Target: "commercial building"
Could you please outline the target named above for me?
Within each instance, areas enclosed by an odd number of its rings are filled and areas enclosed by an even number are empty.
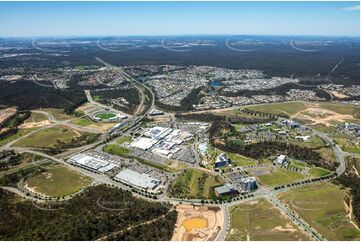
[[[125,169],[120,172],[114,177],[114,180],[130,185],[139,189],[151,191],[154,191],[161,184],[160,180],[156,179],[145,173],[141,173],[134,171],[130,169]]]
[[[222,167],[227,166],[229,162],[229,158],[223,153],[221,154],[217,157],[217,159],[215,163],[215,168],[219,168]]]
[[[117,166],[107,161],[103,160],[90,156],[86,154],[78,154],[74,156],[73,156],[67,160],[68,163],[96,172],[106,172],[112,170],[112,169]]]
[[[130,144],[132,146],[130,147],[138,148],[143,150],[147,150],[151,148],[151,147],[159,141],[156,140],[151,138],[141,137],[135,140]]]
[[[228,196],[237,195],[239,193],[237,189],[232,184],[228,183],[227,183],[222,186],[216,187],[215,186],[214,190],[217,197]]]
[[[241,188],[244,191],[251,191],[257,189],[257,187],[256,178],[254,177],[249,177],[241,179],[241,184],[240,182]]]

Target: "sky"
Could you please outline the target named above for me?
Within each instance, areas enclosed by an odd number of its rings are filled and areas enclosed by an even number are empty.
[[[51,36],[115,36],[148,35],[227,34],[234,35],[238,34],[253,35],[321,35],[344,36],[360,36],[360,11],[359,2],[355,2],[0,2],[0,37],[28,37]]]

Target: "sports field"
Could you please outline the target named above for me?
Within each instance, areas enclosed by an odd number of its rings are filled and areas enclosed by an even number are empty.
[[[346,195],[346,191],[337,186],[330,183],[321,183],[299,188],[280,194],[279,197],[282,201],[286,202],[290,208],[294,210],[308,223],[320,233],[328,240],[359,240],[359,231],[354,223],[349,219],[348,214],[350,210],[348,206],[344,201]]]
[[[55,146],[59,143],[69,143],[74,139],[82,135],[83,133],[64,126],[56,126],[54,127],[48,128],[40,130],[22,139],[21,139],[14,144],[14,146],[31,147],[39,147],[50,148]]]
[[[214,187],[218,186],[223,185],[223,180],[220,176],[215,176],[199,169],[187,169],[179,175],[179,177],[174,181],[172,183],[169,188],[169,194],[172,196],[194,198],[214,198],[215,196],[214,191]]]
[[[94,116],[102,120],[107,120],[111,118],[116,117],[116,114],[109,112],[105,112],[103,113],[99,113]]]
[[[286,217],[275,207],[270,203],[262,198],[245,203],[232,206],[229,209],[231,220],[231,224],[229,232],[225,240],[240,241],[260,241],[264,240],[273,241],[286,241],[309,240],[311,239],[301,231]]]
[[[313,167],[309,169],[308,174],[309,174],[314,177],[320,177],[325,176],[331,173],[329,170],[319,167]]]
[[[25,184],[28,189],[48,196],[55,197],[64,196],[69,195],[78,191],[89,185],[92,181],[92,178],[83,175],[75,171],[70,169],[63,165],[54,165],[47,167],[45,172],[39,173],[26,179]]]
[[[273,169],[264,170],[268,171],[263,174],[257,175],[257,170],[255,174],[257,178],[261,183],[263,185],[271,187],[280,185],[284,185],[290,183],[296,182],[296,181],[304,179],[304,177],[302,174],[277,167]]]

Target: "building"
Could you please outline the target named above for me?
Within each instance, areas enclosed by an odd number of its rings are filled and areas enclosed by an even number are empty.
[[[231,184],[230,183],[226,183],[225,185],[217,187],[214,188],[215,193],[217,197],[228,196],[237,195],[239,193],[237,189]]]
[[[244,191],[251,191],[257,189],[257,187],[256,178],[254,177],[249,177],[241,179],[241,189]]]
[[[229,158],[223,153],[221,154],[217,157],[217,159],[215,163],[215,168],[219,168],[222,167],[227,166],[229,162]]]
[[[282,165],[283,165],[283,164],[286,160],[286,155],[280,155],[275,159],[277,160],[275,160],[277,164]]]
[[[130,169],[125,169],[120,172],[114,177],[114,180],[130,185],[139,189],[145,190],[152,191],[156,190],[157,188],[161,183],[161,181],[157,179],[152,177],[149,175],[145,173],[141,173],[134,171]]]
[[[311,136],[306,135],[308,136],[295,136],[295,139],[304,141],[305,142],[309,141],[310,137]]]
[[[154,146],[158,141],[154,139],[150,138],[141,137],[133,141],[130,145],[131,147],[138,148],[143,150],[147,150]]]
[[[79,166],[85,169],[90,170],[94,172],[106,172],[112,170],[112,169],[117,166],[107,161],[103,160],[90,156],[86,154],[78,154],[74,156],[73,156],[67,160],[67,162],[74,165]]]

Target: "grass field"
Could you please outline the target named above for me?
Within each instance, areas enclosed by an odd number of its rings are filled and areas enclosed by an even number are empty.
[[[10,142],[16,139],[33,131],[39,128],[30,128],[28,129],[21,129],[15,134],[0,140],[0,146],[5,145],[5,144]]]
[[[276,169],[270,172],[272,173],[260,175],[256,175],[257,179],[261,182],[261,184],[271,187],[280,185],[284,185],[290,183],[300,180],[301,180],[305,177],[301,174],[296,172],[290,171],[280,168],[274,168]]]
[[[125,157],[129,156],[130,150],[121,146],[120,146],[116,144],[106,144],[108,145],[104,146],[103,151],[111,154],[121,156],[125,156]]]
[[[71,139],[81,136],[82,132],[79,132],[71,129],[67,127],[59,126],[49,128],[40,130],[39,131],[28,136],[18,141],[13,145],[15,146],[30,147],[37,147],[42,148],[40,147],[49,148],[53,147],[59,142],[69,143],[73,140]]]
[[[131,141],[131,137],[129,136],[122,136],[116,139],[116,143],[121,144],[123,144],[127,142],[129,143]]]
[[[337,186],[329,183],[323,183],[321,184],[316,184],[306,187],[299,188],[280,194],[279,197],[282,201],[286,202],[290,208],[294,209],[302,218],[320,233],[328,240],[359,240],[359,232],[356,228],[350,221],[347,216],[344,201],[346,191]]]
[[[77,125],[81,126],[86,127],[97,129],[101,131],[106,131],[110,129],[115,125],[111,123],[97,122],[92,121],[86,118],[79,118],[71,121],[71,123]]]
[[[83,175],[75,171],[70,169],[63,165],[53,165],[48,167],[45,172],[35,174],[35,175],[28,178],[25,182],[28,188],[33,190],[38,193],[53,197],[64,196],[72,194],[78,191],[87,186],[92,182],[92,178]]]
[[[228,234],[225,240],[240,241],[262,241],[266,240],[271,241],[286,241],[309,240],[311,239],[301,231],[273,205],[264,199],[258,199],[242,204],[231,206],[229,210],[231,218],[231,226]]]
[[[175,181],[173,181],[169,188],[169,193],[173,196],[193,198],[214,198],[215,196],[214,191],[214,187],[222,185],[223,181],[221,177],[212,175],[198,169],[188,169],[181,173]]]
[[[111,118],[116,117],[116,114],[108,112],[103,112],[105,113],[100,113],[95,115],[95,117],[100,118],[102,120],[107,120]]]
[[[319,177],[327,175],[331,173],[329,170],[319,167],[313,167],[309,169],[308,174],[309,174],[314,177]]]
[[[249,107],[246,107],[250,110],[251,110],[273,114],[286,114],[290,116],[295,114],[307,108],[307,103],[299,102],[288,102],[286,103],[277,103],[271,104],[257,105]]]

